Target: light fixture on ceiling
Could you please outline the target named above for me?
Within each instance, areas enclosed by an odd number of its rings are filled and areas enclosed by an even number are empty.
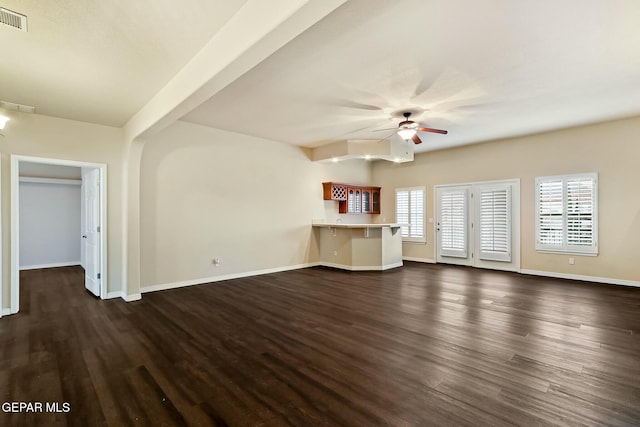
[[[406,141],[408,141],[416,134],[416,130],[414,129],[408,128],[405,128],[401,129],[397,132],[400,137]]]
[[[399,129],[397,133],[400,137],[406,141],[410,140],[415,136],[417,132],[418,124],[413,121],[409,120],[410,112],[405,112],[404,114],[405,120],[399,123]]]
[[[0,115],[0,130],[3,130],[7,122],[10,120],[9,117],[4,116]]]

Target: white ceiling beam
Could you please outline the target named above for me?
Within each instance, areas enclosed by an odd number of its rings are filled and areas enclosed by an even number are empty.
[[[128,121],[124,128],[124,134],[128,141],[153,135],[201,104],[337,8],[348,0],[249,0],[177,74],[142,108]]]

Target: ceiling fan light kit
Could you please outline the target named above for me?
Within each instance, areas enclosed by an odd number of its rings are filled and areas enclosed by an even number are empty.
[[[406,141],[408,141],[413,138],[414,135],[416,135],[416,129],[404,128],[400,129],[397,133],[400,137]]]
[[[423,143],[417,133],[418,131],[423,132],[427,132],[443,134],[447,134],[449,131],[438,129],[421,127],[415,122],[409,119],[412,113],[410,112],[404,112],[402,116],[406,119],[398,124],[398,129],[397,134],[403,139],[407,142],[411,140],[415,144],[419,144]]]

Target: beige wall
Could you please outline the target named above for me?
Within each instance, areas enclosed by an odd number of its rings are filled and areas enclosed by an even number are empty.
[[[427,185],[427,218],[434,218],[434,185],[517,178],[521,178],[521,269],[636,281],[640,281],[640,269],[638,265],[640,254],[640,141],[640,117],[632,118],[523,137],[419,154],[412,163],[400,164],[377,162],[373,165],[373,177],[376,184],[383,186],[382,209],[386,212],[394,212],[394,188],[421,185]],[[599,175],[599,257],[575,256],[575,265],[569,265],[568,256],[535,252],[535,177],[596,171]],[[403,244],[404,256],[434,260],[434,224],[427,224],[427,244]]]
[[[10,179],[10,155],[19,155],[107,164],[108,184],[108,292],[120,292],[122,269],[121,256],[122,210],[121,197],[122,175],[122,133],[121,129],[39,115],[10,112],[11,119],[3,132],[5,136],[0,138],[2,157],[2,284],[3,297],[2,301],[5,309],[10,305],[10,239],[11,233],[10,214],[11,210]]]
[[[305,151],[294,146],[182,122],[177,122],[145,143],[142,155],[140,220],[141,242],[141,288],[146,287],[305,264],[318,261],[316,236],[311,227],[312,219],[336,220],[337,202],[322,200],[322,182],[330,180],[358,184],[371,184],[370,164],[362,162],[320,163],[310,161]],[[212,265],[212,258],[221,258],[220,266]],[[345,221],[356,221],[355,217],[345,216]]]
[[[333,222],[338,216],[336,202],[322,200],[322,181],[380,185],[382,189],[382,213],[377,216],[341,216],[343,222],[389,222],[394,220],[394,187],[427,185],[427,217],[434,217],[433,185],[516,178],[521,179],[521,227],[522,269],[636,281],[640,281],[640,271],[636,266],[640,252],[640,169],[637,164],[640,157],[640,117],[422,154],[412,163],[349,161],[335,164],[311,162],[303,149],[276,142],[180,122],[176,123],[146,143],[142,155],[140,183],[141,281],[142,287],[305,264],[318,260],[317,234],[310,227],[312,219]],[[14,113],[2,139],[2,276],[3,307],[8,307],[10,299],[10,160],[11,154],[108,164],[109,249],[108,292],[121,291],[123,241],[122,182],[124,146],[121,129],[107,127],[37,115]],[[580,172],[599,172],[600,255],[596,257],[575,256],[576,265],[568,265],[568,256],[538,253],[534,249],[534,178],[539,176]],[[433,228],[428,224],[427,244],[404,244],[404,256],[425,259],[434,259]],[[215,256],[223,261],[217,268],[210,263]]]

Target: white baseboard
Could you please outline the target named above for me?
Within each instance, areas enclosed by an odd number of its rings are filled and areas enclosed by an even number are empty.
[[[328,267],[347,270],[350,271],[383,271],[394,268],[400,267],[403,265],[402,261],[398,262],[381,266],[377,265],[378,266],[356,266],[340,264],[334,263],[322,262],[317,265]]]
[[[111,292],[107,293],[106,298],[104,299],[108,299],[121,298],[122,297],[122,293],[121,291],[117,291],[115,292]]]
[[[141,287],[141,293],[153,292],[157,291],[173,289],[183,287],[203,284],[227,280],[254,276],[281,272],[306,268],[321,265],[318,263],[308,263],[296,265],[260,270],[216,276],[205,278],[182,281]]]
[[[640,281],[635,281],[619,279],[599,277],[593,276],[579,275],[546,271],[542,271],[522,269],[520,273],[525,274],[557,278],[584,281],[601,283],[636,287],[640,287]]]
[[[431,259],[422,258],[412,257],[404,257],[403,255],[403,260],[407,261],[411,261],[424,263],[435,264],[436,262],[435,260]]]
[[[142,299],[141,293],[127,295],[120,291],[115,291],[117,292],[110,292],[107,294],[105,299],[108,299],[121,298],[127,302],[137,301],[138,300]]]
[[[79,261],[73,261],[71,262],[66,262],[54,263],[34,265],[20,266],[19,271],[38,269],[51,268],[61,267],[74,266],[78,266],[82,263]]]
[[[125,295],[123,293],[122,297],[126,302],[130,302],[137,301],[142,299],[142,297],[141,293],[135,293],[137,294]]]

